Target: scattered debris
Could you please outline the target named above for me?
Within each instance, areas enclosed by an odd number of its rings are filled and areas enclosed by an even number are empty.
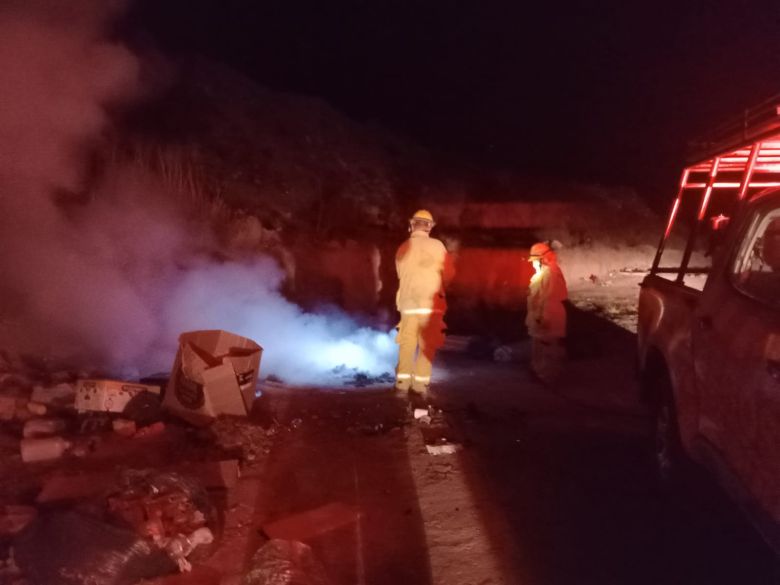
[[[24,438],[34,438],[45,437],[59,434],[66,430],[68,425],[65,420],[57,418],[36,418],[26,422],[23,428],[22,434]]]
[[[376,385],[389,384],[394,384],[395,377],[392,373],[388,372],[374,376],[368,374],[359,370],[342,365],[333,369],[332,373],[343,379],[342,384],[359,388]]]
[[[104,379],[82,379],[77,382],[76,390],[75,407],[79,413],[88,412],[105,412],[122,413],[132,398],[144,393],[155,395],[160,395],[160,388],[156,386],[146,385],[123,381]]]
[[[461,450],[462,446],[460,444],[452,443],[445,443],[447,444],[433,445],[426,445],[426,449],[429,454],[434,455],[447,455],[454,454]]]
[[[164,432],[166,427],[164,423],[160,421],[148,426],[138,429],[133,436],[134,439],[140,439],[153,437],[158,436]]]
[[[47,413],[47,407],[45,404],[29,401],[26,406],[29,412],[36,416],[45,416]]]
[[[493,355],[493,359],[497,362],[510,362],[512,359],[512,348],[506,345],[502,345],[495,349]]]
[[[78,511],[44,513],[14,540],[16,561],[31,585],[134,585],[140,580],[170,573],[176,569],[176,565],[162,549],[149,540],[138,536],[130,529],[112,525],[100,518]]]
[[[250,569],[241,581],[241,585],[329,585],[324,566],[318,560],[309,546],[301,542],[273,539],[261,546],[254,554],[250,564]]]
[[[13,505],[0,506],[0,537],[14,535],[20,532],[37,517],[38,513],[37,509],[31,506]]]
[[[269,453],[271,444],[271,438],[276,432],[276,427],[272,427],[267,430],[243,418],[233,417],[219,417],[208,430],[214,438],[217,447],[227,454],[233,456],[250,465],[258,459],[260,455]]]
[[[20,443],[20,450],[23,462],[31,462],[46,461],[60,458],[72,447],[72,443],[58,436],[42,438],[30,438],[22,439]]]
[[[429,409],[427,408],[414,408],[413,413],[414,419],[419,419],[423,417],[425,417],[429,415]]]
[[[76,391],[74,386],[68,383],[60,383],[50,387],[38,386],[34,386],[30,400],[33,402],[44,404],[49,406],[62,407],[69,407],[73,405],[75,399]]]
[[[194,481],[175,473],[158,473],[133,471],[124,474],[118,490],[107,498],[108,515],[122,525],[132,528],[138,535],[149,539],[168,554],[182,572],[192,568],[187,558],[198,545],[211,544],[214,540],[212,528],[216,528],[216,513],[203,487]]]
[[[113,431],[117,434],[121,436],[127,437],[131,437],[136,434],[137,428],[135,421],[126,419],[119,418],[112,421],[112,425]]]
[[[0,395],[0,420],[4,421],[8,421],[13,420],[17,410],[16,403],[16,398],[10,396]]]
[[[0,556],[0,583],[7,583],[10,585],[28,585],[28,581],[23,579],[21,570],[16,563],[14,556],[14,549],[11,547],[6,550],[5,559]]]
[[[214,535],[208,528],[203,527],[197,529],[188,536],[181,535],[168,539],[165,545],[165,550],[171,558],[175,561],[180,572],[191,572],[192,566],[186,558],[199,546],[210,544],[214,542]]]
[[[67,474],[59,472],[46,479],[36,499],[36,503],[43,504],[73,500],[91,498],[107,492],[116,484],[116,474],[112,472],[94,472],[78,474]]]
[[[245,416],[251,411],[262,351],[261,347],[253,340],[220,330],[206,330],[183,333],[179,339],[179,347],[163,402],[164,407],[192,424],[203,426],[208,424],[221,414]]]
[[[433,419],[434,409],[432,408],[413,408],[413,418],[422,424],[430,425]]]

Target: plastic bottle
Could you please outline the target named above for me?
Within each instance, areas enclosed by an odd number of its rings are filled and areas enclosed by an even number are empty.
[[[54,437],[38,438],[32,438],[22,439],[20,443],[21,457],[24,462],[46,461],[60,458],[73,444],[59,436]]]
[[[29,438],[42,437],[54,435],[62,432],[66,429],[67,425],[65,421],[61,419],[51,418],[38,418],[36,419],[28,420],[23,427],[23,438]]]

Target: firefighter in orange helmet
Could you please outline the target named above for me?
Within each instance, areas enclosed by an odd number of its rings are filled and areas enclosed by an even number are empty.
[[[431,213],[426,210],[418,210],[409,221],[410,237],[398,248],[395,259],[399,285],[396,297],[396,306],[401,316],[396,341],[399,345],[399,356],[396,371],[395,387],[398,392],[405,393],[410,391],[422,397],[426,396],[431,381],[432,365],[435,354],[444,342],[444,315],[446,308],[444,285],[452,276],[446,248],[440,240],[430,237],[430,233],[435,224]]]
[[[526,323],[532,342],[531,370],[544,383],[552,383],[557,379],[566,356],[564,343],[566,335],[566,313],[564,303],[568,298],[566,282],[558,263],[556,253],[548,243],[536,243],[531,247],[528,260],[533,264],[535,272],[531,278],[527,300],[527,310]]]

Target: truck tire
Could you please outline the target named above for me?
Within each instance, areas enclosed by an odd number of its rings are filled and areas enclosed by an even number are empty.
[[[660,393],[654,412],[654,452],[656,469],[661,485],[665,488],[673,488],[677,486],[681,478],[684,466],[684,457],[677,418],[676,410],[670,387],[668,392]]]
[[[667,491],[675,491],[680,485],[684,471],[686,459],[682,445],[672,383],[666,363],[658,351],[650,351],[644,368],[639,370],[640,390],[640,400],[649,407],[651,417],[652,451],[656,476],[662,490]]]

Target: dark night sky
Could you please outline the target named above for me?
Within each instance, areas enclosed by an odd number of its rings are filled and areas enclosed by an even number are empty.
[[[283,0],[277,1],[221,0],[140,0],[132,13],[133,26],[146,30],[166,51],[204,54],[234,66],[268,87],[319,96],[354,118],[376,122],[406,134],[422,144],[461,155],[473,161],[542,174],[635,186],[648,195],[675,182],[684,143],[703,129],[780,90],[780,2],[773,0],[646,2],[623,0],[524,3],[518,0],[411,0]]]

